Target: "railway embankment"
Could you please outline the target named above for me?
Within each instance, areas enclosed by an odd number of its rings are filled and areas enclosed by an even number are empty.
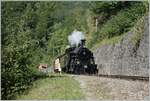
[[[85,96],[86,100],[111,100],[128,100],[132,99],[133,100],[147,100],[149,97],[149,92],[148,87],[149,83],[146,81],[147,82],[143,82],[136,80],[137,81],[121,79],[116,79],[101,77],[95,76],[75,75],[72,77],[80,83],[80,87],[82,90]]]
[[[110,44],[105,44],[101,45],[96,49],[94,51],[95,60],[98,65],[99,70],[99,74],[112,75],[120,75],[139,76],[149,76],[149,49],[149,29],[148,20],[148,16],[143,16],[145,17],[141,18],[133,28],[132,30],[124,34],[116,43]]]

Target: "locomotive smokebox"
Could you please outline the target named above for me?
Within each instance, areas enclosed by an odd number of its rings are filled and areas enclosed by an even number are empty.
[[[85,45],[85,41],[87,40],[83,39],[81,41],[81,46],[84,47]]]

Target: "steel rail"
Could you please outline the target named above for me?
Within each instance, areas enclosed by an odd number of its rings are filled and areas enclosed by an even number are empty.
[[[121,79],[132,80],[136,80],[145,81],[149,81],[149,77],[143,76],[135,76],[121,75],[108,75],[102,74],[98,74],[95,76],[103,77],[112,78]]]

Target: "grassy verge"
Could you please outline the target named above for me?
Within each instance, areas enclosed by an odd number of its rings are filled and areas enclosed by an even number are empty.
[[[56,74],[58,75],[50,75],[49,77],[42,79],[40,79],[36,81],[33,83],[33,87],[27,92],[24,94],[17,97],[17,100],[30,100],[28,99],[32,100],[34,99],[35,100],[79,100],[84,99],[84,97],[80,89],[78,82],[77,82],[69,77],[65,75],[60,75]]]
[[[149,15],[148,14],[144,14],[146,15],[142,17],[136,24],[132,29],[132,30],[134,34],[134,35],[131,40],[131,42],[135,44],[135,45],[138,44],[138,43],[140,40],[145,30],[145,28],[144,24],[146,23],[145,20],[145,16]]]
[[[113,37],[108,39],[104,39],[98,43],[97,43],[93,46],[92,50],[94,50],[103,45],[112,45],[120,41],[122,38],[124,34],[121,34],[123,35]]]

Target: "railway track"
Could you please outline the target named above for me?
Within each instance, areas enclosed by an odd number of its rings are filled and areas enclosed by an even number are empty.
[[[77,75],[73,77],[76,80],[80,83],[80,86],[82,90],[85,95],[87,100],[109,100],[107,99],[115,100],[119,99],[120,100],[125,100],[129,99],[136,100],[143,100],[147,99],[147,98],[149,94],[148,86],[149,84],[147,77],[123,76],[116,76],[108,75],[110,76],[102,75],[96,75],[92,74],[94,75]],[[139,81],[141,80],[147,80],[145,81]],[[110,78],[107,78],[108,77]]]
[[[120,75],[111,75],[97,74],[91,74],[93,75],[86,74],[82,74],[82,75],[95,76],[108,78],[119,79],[129,80],[133,80],[134,82],[134,80],[145,81],[149,81],[149,77],[143,76],[134,76]],[[79,75],[81,74],[73,74],[75,75]]]
[[[119,75],[109,75],[99,74],[95,76],[103,77],[112,78],[121,79],[132,80],[136,80],[145,81],[149,81],[149,77],[141,76],[133,76]]]

